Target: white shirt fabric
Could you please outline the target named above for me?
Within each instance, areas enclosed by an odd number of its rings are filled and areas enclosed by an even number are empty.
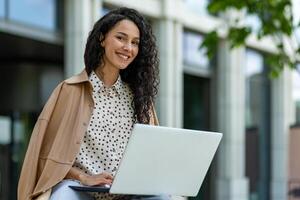
[[[131,103],[133,99],[133,95],[128,85],[123,82],[119,76],[116,82],[110,87],[106,87],[102,81],[98,77],[94,71],[90,75],[89,79],[93,87],[93,93],[94,107],[90,121],[78,154],[75,161],[74,166],[82,170],[86,173],[92,175],[99,174],[104,171],[109,173],[114,176],[119,164],[129,139],[135,121],[133,109]],[[106,195],[98,193],[92,193],[96,200],[101,199],[113,199],[114,195]]]

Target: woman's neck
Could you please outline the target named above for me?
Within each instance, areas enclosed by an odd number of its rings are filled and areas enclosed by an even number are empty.
[[[116,82],[119,76],[120,69],[116,69],[109,67],[108,68],[105,64],[104,66],[96,68],[95,72],[96,74],[104,84],[105,86],[110,87]]]

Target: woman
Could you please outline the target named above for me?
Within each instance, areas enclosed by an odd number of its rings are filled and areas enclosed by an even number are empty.
[[[88,38],[85,51],[85,69],[82,73],[64,81],[55,89],[41,113],[33,131],[31,139],[24,162],[19,182],[18,195],[18,200],[29,200],[49,194],[51,200],[68,199],[102,199],[125,198],[125,196],[115,196],[96,193],[87,194],[79,193],[69,189],[68,185],[100,185],[111,184],[115,173],[129,138],[134,123],[158,124],[153,106],[154,98],[157,92],[158,80],[158,60],[155,40],[150,26],[147,22],[136,10],[125,8],[120,8],[110,12],[96,22]]]

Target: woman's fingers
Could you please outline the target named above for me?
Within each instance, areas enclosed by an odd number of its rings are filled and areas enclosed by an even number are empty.
[[[112,181],[113,177],[111,174],[110,174],[106,172],[104,172],[99,175],[103,175],[103,177],[107,179],[111,179]]]
[[[103,173],[95,175],[92,175],[88,176],[88,177],[83,184],[92,186],[95,185],[103,185],[107,184],[111,185],[111,184],[113,180],[113,176],[110,174],[106,172],[103,172]]]

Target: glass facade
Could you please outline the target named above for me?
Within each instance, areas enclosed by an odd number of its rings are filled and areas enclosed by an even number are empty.
[[[55,31],[57,27],[57,19],[56,10],[57,4],[56,0],[9,0],[9,9],[8,13],[9,13],[8,17],[9,19],[17,22],[22,23],[52,31]]]
[[[10,200],[17,199],[17,186],[19,174],[24,156],[27,147],[34,122],[32,118],[36,119],[36,115],[32,113],[27,113],[15,112],[8,114],[0,111],[0,126],[1,130],[0,143],[0,156],[1,160],[0,169],[1,176],[0,199],[5,200]]]
[[[24,157],[34,124],[46,100],[55,86],[63,79],[63,48],[62,44],[45,43],[41,41],[37,41],[33,38],[17,36],[3,32],[0,36],[0,44],[8,47],[6,50],[1,52],[0,66],[0,92],[3,94],[0,99],[0,200],[17,200],[17,187],[19,175]],[[27,27],[53,33],[59,31],[63,31],[63,6],[64,2],[55,0],[0,0],[0,20],[5,18],[5,22],[13,24],[17,26]]]
[[[293,71],[293,81],[292,96],[294,104],[293,108],[294,113],[292,114],[294,115],[293,118],[294,119],[293,122],[295,124],[300,125],[300,65],[299,63],[296,67],[296,70]]]
[[[197,33],[187,30],[183,31],[183,53],[183,63],[185,68],[184,79],[184,86],[183,90],[184,94],[183,121],[183,127],[188,129],[203,130],[210,130],[210,108],[211,104],[210,95],[211,97],[210,91],[211,87],[209,78],[198,77],[203,75],[203,71],[210,71],[210,62],[208,58],[205,53],[205,49],[200,49],[200,46],[203,40],[203,36],[201,34]],[[190,200],[198,200],[211,199],[211,180],[210,169],[196,197],[188,198]],[[194,72],[201,72],[197,76]],[[187,69],[192,69],[192,73],[187,71],[190,71]],[[196,1],[199,3],[202,1]]]
[[[246,52],[246,63],[245,74],[246,78],[245,91],[245,101],[246,109],[245,114],[246,130],[246,175],[249,179],[250,193],[250,200],[262,200],[270,198],[270,168],[271,170],[270,161],[270,151],[271,113],[271,83],[268,77],[268,71],[263,58],[262,54],[256,51],[248,49]]]
[[[5,95],[0,98],[0,166],[0,200],[17,200],[17,185],[24,157],[34,125],[41,110],[47,98],[48,98],[55,87],[63,78],[63,69],[61,65],[52,65],[45,62],[29,63],[20,63],[16,65],[16,63],[5,63],[5,66],[0,60],[0,92]],[[21,95],[22,100],[19,99]]]
[[[186,128],[198,130],[209,130],[209,115],[210,111],[209,108],[209,104],[210,100],[209,99],[210,95],[209,90],[210,89],[209,80],[195,76],[184,74],[184,127]]]
[[[5,0],[0,0],[0,18],[3,18],[5,15]]]
[[[210,97],[210,80],[207,78],[203,78],[186,74],[184,74],[184,122],[183,127],[188,129],[203,130],[210,130],[210,102],[211,104]],[[206,176],[199,192],[196,197],[190,198],[188,200],[206,200],[210,199],[210,183],[211,185],[210,178],[210,171],[209,169],[207,176]]]
[[[263,71],[263,59],[262,55],[257,52],[251,50],[247,50],[246,56],[247,55],[245,72],[246,80],[246,91],[245,89],[246,97],[246,110],[245,112],[246,116],[246,120],[245,120],[247,129],[248,128],[255,127],[257,126],[259,121],[258,116],[258,115],[260,108],[259,99],[254,98],[258,96],[257,92],[260,92],[256,89],[261,85],[261,75]]]
[[[203,40],[203,36],[200,34],[188,31],[185,31],[183,34],[183,60],[185,65],[187,65],[198,68],[209,68],[209,60],[205,53],[205,51],[204,49],[200,49],[200,46]]]

